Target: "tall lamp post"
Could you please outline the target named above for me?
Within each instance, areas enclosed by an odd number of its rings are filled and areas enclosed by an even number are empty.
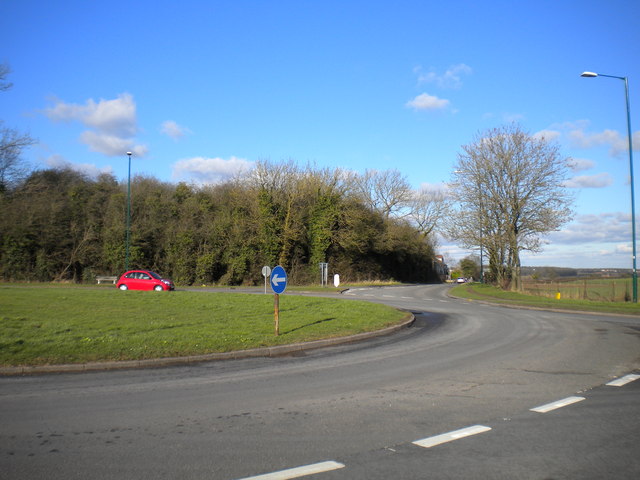
[[[128,158],[128,173],[127,196],[127,205],[126,228],[126,235],[125,258],[125,271],[129,271],[129,260],[130,238],[131,209],[131,158],[132,152],[127,152]]]
[[[630,116],[630,109],[628,83],[628,77],[601,74],[585,71],[580,76],[590,78],[601,76],[604,77],[619,79],[624,81],[625,91],[628,138],[629,165],[630,175],[631,199],[631,211],[632,233],[632,253],[633,265],[632,274],[633,296],[633,302],[637,304],[638,298],[637,280],[636,257],[636,238],[635,215],[634,177],[633,168],[633,153],[632,136]]]

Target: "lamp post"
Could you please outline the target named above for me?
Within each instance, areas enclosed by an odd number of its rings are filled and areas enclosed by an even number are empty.
[[[129,259],[130,239],[131,205],[131,158],[132,152],[127,152],[128,158],[128,173],[127,196],[127,205],[126,228],[126,235],[125,258],[125,271],[129,271]]]
[[[636,238],[635,215],[634,175],[633,170],[633,153],[632,136],[630,116],[630,109],[628,83],[628,77],[601,74],[585,71],[580,76],[590,78],[601,76],[604,77],[619,79],[624,81],[625,89],[627,123],[628,137],[629,167],[630,173],[631,201],[632,242],[632,253],[633,265],[632,274],[633,302],[637,304],[638,298],[637,280],[636,257]]]

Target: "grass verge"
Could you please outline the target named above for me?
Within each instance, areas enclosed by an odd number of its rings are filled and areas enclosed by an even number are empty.
[[[274,335],[274,295],[262,295],[179,291],[163,292],[120,291],[114,288],[104,289],[2,285],[0,289],[0,366],[38,365],[123,360],[132,360],[204,354],[271,346],[345,336],[379,329],[396,324],[406,317],[406,313],[383,305],[346,300],[280,295],[280,336]]]
[[[640,304],[625,302],[600,302],[584,300],[562,299],[558,300],[545,297],[523,294],[515,292],[504,291],[495,287],[485,284],[474,283],[456,286],[451,289],[450,295],[471,300],[479,300],[508,305],[569,310],[574,311],[584,311],[633,315],[640,315]]]

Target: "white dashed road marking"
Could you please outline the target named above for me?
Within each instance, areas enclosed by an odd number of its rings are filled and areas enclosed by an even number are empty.
[[[345,467],[345,465],[334,461],[323,462],[299,467],[261,475],[249,477],[239,480],[284,480],[293,479],[301,477],[330,471],[340,469]]]
[[[605,385],[610,386],[614,386],[619,387],[623,386],[640,378],[640,375],[632,374],[630,374],[610,382]]]
[[[551,403],[534,408],[530,409],[530,411],[541,413],[546,413],[550,411],[564,407],[584,400],[586,399],[583,397],[572,396],[561,400]]]
[[[492,429],[489,427],[480,425],[476,425],[458,430],[412,442],[415,445],[425,448],[430,448],[434,446],[453,441],[489,431]]]

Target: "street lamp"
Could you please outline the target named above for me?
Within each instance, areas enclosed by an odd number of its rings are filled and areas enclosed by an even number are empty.
[[[580,76],[590,78],[599,76],[623,80],[625,85],[626,112],[627,116],[628,144],[630,177],[631,197],[631,211],[632,233],[632,253],[633,265],[632,274],[633,296],[633,302],[637,304],[638,298],[637,280],[636,257],[636,238],[635,215],[634,177],[633,170],[633,155],[632,136],[630,116],[630,109],[628,83],[628,77],[601,74],[585,71]]]
[[[128,158],[128,173],[127,196],[127,206],[126,229],[126,237],[125,260],[125,271],[129,271],[129,259],[130,239],[131,207],[131,158],[132,152],[127,152]]]

